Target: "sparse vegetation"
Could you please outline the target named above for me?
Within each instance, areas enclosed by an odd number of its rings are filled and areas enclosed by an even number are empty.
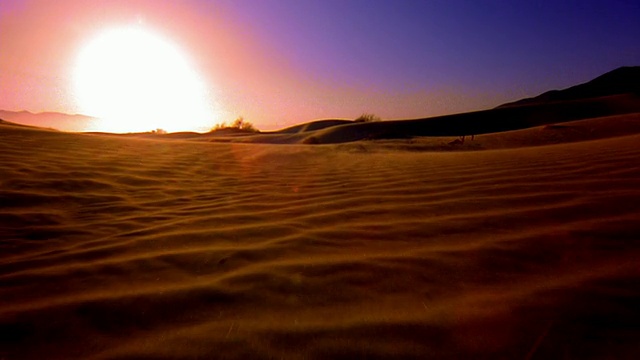
[[[221,130],[232,129],[239,130],[247,132],[260,132],[251,122],[245,121],[243,117],[239,116],[230,126],[225,122],[219,123],[214,126],[211,130],[212,132]]]
[[[218,123],[210,130],[211,132],[224,129],[229,128],[229,127],[226,122],[220,122],[222,123]]]
[[[380,117],[375,115],[376,114],[364,113],[353,121],[358,122],[370,122],[381,121],[381,119]]]
[[[232,125],[233,128],[254,132],[255,132],[259,131],[253,126],[253,124],[244,120],[242,116],[236,119]]]
[[[163,129],[159,128],[156,129],[151,131],[152,134],[167,134],[167,131]]]

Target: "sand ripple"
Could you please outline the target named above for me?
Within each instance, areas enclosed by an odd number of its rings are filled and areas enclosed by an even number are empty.
[[[466,153],[424,153],[389,151],[362,153],[325,145],[318,147],[167,142],[56,133],[17,128],[0,130],[0,358],[428,358],[633,358],[639,347],[640,253],[640,137],[632,136],[552,146]]]

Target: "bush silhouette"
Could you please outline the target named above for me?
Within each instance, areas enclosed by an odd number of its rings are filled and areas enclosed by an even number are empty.
[[[211,130],[211,132],[221,130],[232,129],[239,130],[247,132],[259,132],[259,130],[250,122],[244,120],[242,116],[239,116],[230,126],[225,122],[220,123],[215,125]]]
[[[364,113],[353,121],[358,122],[368,122],[381,121],[381,118],[373,114],[365,113]]]

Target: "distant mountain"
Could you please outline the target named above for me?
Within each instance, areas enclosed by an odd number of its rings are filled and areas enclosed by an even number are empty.
[[[96,119],[89,116],[74,114],[75,115],[54,112],[32,113],[28,111],[12,111],[0,110],[0,118],[7,121],[18,124],[33,126],[44,128],[49,128],[63,131],[74,132],[80,132],[90,128],[92,124]]]
[[[544,93],[538,96],[500,105],[499,107],[506,107],[538,104],[562,101],[579,100],[598,97],[622,94],[636,94],[640,95],[640,66],[632,67],[621,67],[598,77],[586,83],[581,84],[562,90],[552,90]]]

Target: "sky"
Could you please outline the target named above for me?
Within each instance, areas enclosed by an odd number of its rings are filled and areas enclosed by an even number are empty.
[[[509,0],[265,0],[1,0],[0,5],[0,109],[93,114],[77,89],[78,59],[91,42],[110,29],[141,28],[178,51],[183,62],[198,79],[208,111],[199,122],[187,121],[189,105],[162,98],[146,100],[171,114],[170,130],[205,130],[222,121],[231,122],[240,115],[262,130],[273,130],[320,118],[354,118],[369,112],[386,119],[416,118],[486,109],[507,102],[582,83],[618,67],[640,65],[640,2],[636,0],[528,1]],[[155,88],[172,88],[167,94],[191,94],[168,80],[174,64],[150,73]],[[100,88],[100,82],[89,76],[88,81]],[[150,121],[138,125],[155,129]],[[132,85],[120,81],[123,91]],[[105,55],[109,64],[116,61]]]

